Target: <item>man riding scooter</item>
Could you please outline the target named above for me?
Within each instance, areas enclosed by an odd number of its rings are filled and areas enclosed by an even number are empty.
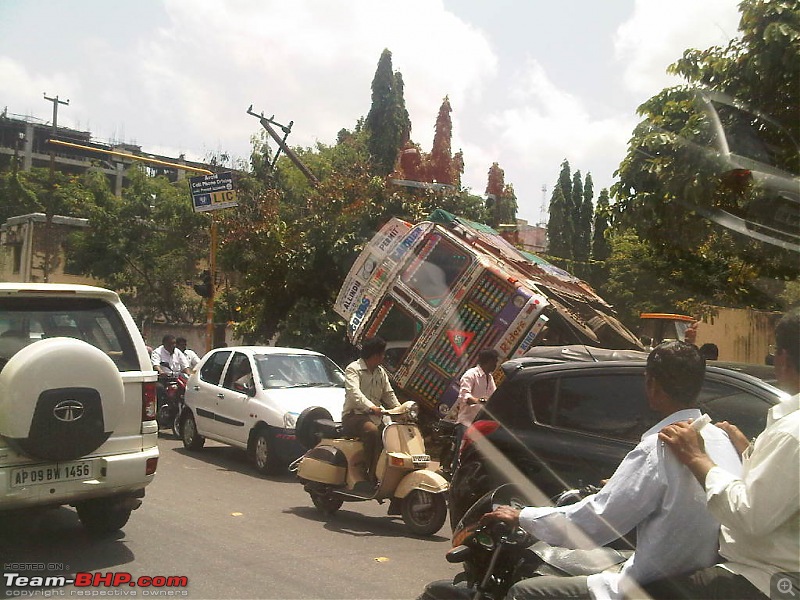
[[[342,416],[342,425],[345,435],[357,437],[363,441],[365,467],[368,481],[363,482],[372,487],[377,486],[376,463],[382,449],[381,434],[379,427],[382,408],[395,408],[400,405],[392,388],[388,376],[381,365],[384,359],[386,343],[382,338],[376,336],[364,339],[360,352],[360,358],[347,366],[345,370],[345,398]]]
[[[181,350],[177,348],[176,337],[170,334],[165,334],[162,339],[162,344],[151,353],[151,360],[154,370],[158,371],[157,392],[157,403],[160,414],[164,405],[168,403],[166,391],[168,383],[173,382],[182,374],[188,375],[191,371],[187,357]],[[173,417],[177,407],[171,407],[170,412],[170,421]],[[162,419],[161,427],[167,427],[167,421]]]

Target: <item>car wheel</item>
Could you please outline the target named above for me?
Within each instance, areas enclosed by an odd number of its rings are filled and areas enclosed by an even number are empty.
[[[113,533],[125,526],[133,509],[130,499],[119,499],[101,498],[80,503],[76,505],[78,516],[82,524],[91,534],[98,535]]]
[[[251,457],[257,471],[262,474],[270,475],[279,473],[280,469],[275,450],[275,440],[274,435],[271,430],[263,426],[256,430],[251,440],[250,449]]]
[[[184,447],[189,450],[198,450],[202,448],[205,442],[205,438],[198,433],[196,423],[191,411],[187,410],[183,419],[182,428],[182,439]]]
[[[330,516],[338,510],[342,505],[344,500],[341,497],[329,494],[310,493],[311,499],[315,507],[326,516]]]
[[[431,535],[439,531],[444,524],[447,514],[447,504],[443,494],[435,494],[420,490],[413,490],[402,500],[402,518],[411,531],[418,535]]]

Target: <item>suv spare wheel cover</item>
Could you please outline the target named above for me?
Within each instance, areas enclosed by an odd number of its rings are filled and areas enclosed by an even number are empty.
[[[0,433],[22,452],[32,457],[55,461],[71,460],[90,453],[106,441],[122,418],[125,398],[121,375],[112,360],[100,350],[86,342],[69,338],[52,338],[35,342],[14,355],[0,372]]]

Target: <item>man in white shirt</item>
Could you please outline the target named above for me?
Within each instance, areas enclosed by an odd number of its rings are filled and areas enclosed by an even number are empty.
[[[186,357],[189,364],[189,369],[193,372],[199,363],[201,359],[192,349],[188,349],[187,346],[188,343],[186,337],[176,337],[176,346]]]
[[[658,344],[648,356],[644,382],[650,408],[666,417],[643,435],[640,442],[625,458],[601,491],[572,505],[561,507],[529,507],[519,510],[504,506],[484,516],[483,521],[499,520],[523,528],[535,537],[552,545],[570,548],[590,548],[604,545],[635,529],[637,540],[636,552],[622,565],[621,571],[607,571],[586,577],[536,577],[518,582],[509,591],[507,598],[518,599],[543,598],[621,598],[635,592],[639,584],[708,566],[716,562],[719,525],[708,513],[702,490],[693,476],[658,440],[657,433],[671,423],[702,417],[695,404],[705,376],[705,361],[695,346],[677,340]],[[737,452],[724,432],[716,427],[704,427],[701,432],[707,449],[719,463],[735,471],[740,464]]]
[[[800,594],[798,579],[800,572],[800,308],[784,315],[776,327],[775,374],[780,388],[793,395],[769,410],[765,429],[752,445],[735,426],[722,422],[717,426],[728,431],[743,459],[743,470],[741,476],[727,470],[705,451],[694,433],[686,423],[676,423],[664,429],[660,436],[681,462],[686,464],[704,488],[710,512],[720,521],[719,551],[725,562],[682,577],[653,583],[644,589],[654,598],[693,598],[716,599],[797,598]]]
[[[189,373],[189,363],[187,357],[176,347],[176,339],[174,335],[167,334],[162,337],[162,345],[155,349],[151,355],[151,361],[154,368],[159,374],[184,373]]]
[[[499,353],[493,348],[485,348],[478,353],[478,364],[464,373],[460,380],[459,395],[456,401],[457,406],[456,427],[455,433],[456,437],[455,449],[451,470],[454,472],[458,463],[460,445],[465,431],[471,424],[484,403],[497,388],[492,374],[497,367],[499,359]]]

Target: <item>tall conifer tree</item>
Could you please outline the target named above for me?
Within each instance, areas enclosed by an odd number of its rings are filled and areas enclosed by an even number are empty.
[[[393,72],[392,67],[391,52],[386,48],[381,55],[372,83],[372,102],[370,110],[365,121],[365,127],[368,137],[367,145],[373,170],[377,175],[385,176],[393,171],[399,152],[410,138],[411,126],[403,95],[403,82],[401,74]]]
[[[591,238],[593,209],[593,181],[591,173],[587,173],[584,181],[582,198],[580,204],[577,224],[576,227],[576,236],[575,259],[583,261],[588,260],[591,250],[592,239]]]
[[[610,214],[609,193],[608,189],[603,188],[599,195],[596,208],[594,214],[594,220],[592,246],[591,256],[593,260],[600,261],[605,261],[610,255],[610,247],[605,235],[610,226]]]
[[[565,232],[569,227],[569,221],[567,213],[566,198],[559,181],[554,187],[550,202],[549,213],[549,219],[547,228],[548,242],[548,254],[559,257],[569,258],[569,249]]]
[[[564,213],[563,217],[564,221],[558,234],[563,241],[566,248],[566,254],[560,254],[558,255],[567,258],[571,258],[571,251],[573,243],[573,231],[571,216],[573,212],[572,178],[570,166],[568,160],[565,158],[561,165],[561,170],[558,181],[558,186],[560,187],[564,202]]]
[[[454,184],[453,161],[451,146],[452,135],[451,106],[446,95],[440,107],[435,126],[435,131],[431,153],[431,166],[430,175],[433,180],[439,183]]]

